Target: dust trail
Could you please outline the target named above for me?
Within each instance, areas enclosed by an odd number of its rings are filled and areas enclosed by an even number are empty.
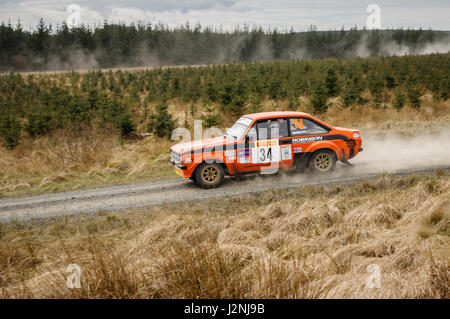
[[[378,134],[366,134],[362,133],[364,151],[359,154],[351,161],[354,165],[354,169],[352,173],[392,172],[401,169],[424,168],[450,164],[450,127],[437,133],[415,132],[419,134],[412,137],[405,137],[395,133],[388,133],[381,136]]]
[[[332,173],[324,175],[310,174],[307,170],[302,173],[293,173],[285,172],[281,170],[281,174],[271,175],[258,175],[246,178],[245,182],[253,186],[257,186],[270,184],[275,186],[281,183],[296,183],[329,178],[354,177],[377,173],[392,173],[408,169],[420,169],[449,166],[450,164],[450,128],[446,128],[436,133],[424,132],[415,132],[415,136],[406,136],[393,132],[379,133],[381,132],[361,132],[364,150],[354,158],[350,160],[352,167],[346,165],[340,162],[337,163],[335,171]],[[231,183],[230,187],[234,187],[234,183]]]

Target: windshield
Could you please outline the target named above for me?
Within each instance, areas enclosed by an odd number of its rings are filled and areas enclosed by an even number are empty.
[[[252,122],[252,120],[248,118],[242,117],[237,121],[236,121],[234,125],[231,128],[230,127],[224,135],[231,138],[240,139],[248,127]]]

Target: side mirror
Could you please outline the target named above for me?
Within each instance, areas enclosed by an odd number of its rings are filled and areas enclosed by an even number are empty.
[[[247,134],[244,139],[245,143],[249,143],[250,139],[250,138]]]

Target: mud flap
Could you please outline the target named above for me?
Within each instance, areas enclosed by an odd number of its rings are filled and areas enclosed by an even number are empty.
[[[346,157],[344,149],[342,149],[342,159],[341,161],[345,164],[349,165],[349,166],[353,167],[353,165],[349,162],[348,161]]]

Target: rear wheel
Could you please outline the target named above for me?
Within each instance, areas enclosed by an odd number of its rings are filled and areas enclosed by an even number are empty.
[[[210,188],[215,188],[221,185],[224,181],[224,172],[223,168],[220,164],[214,163],[203,163],[195,170],[195,180],[199,186],[207,189]]]
[[[312,156],[309,163],[309,167],[314,171],[312,172],[325,173],[330,172],[334,170],[336,163],[336,158],[335,153],[329,150],[317,150]]]

